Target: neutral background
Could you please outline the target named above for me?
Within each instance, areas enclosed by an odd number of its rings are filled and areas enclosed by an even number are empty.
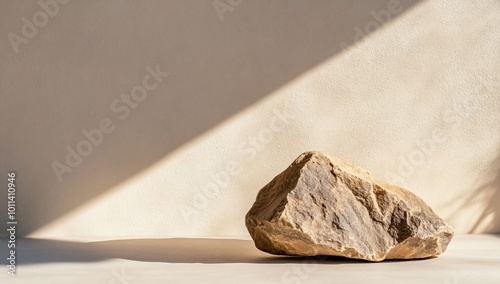
[[[259,189],[290,164],[302,151],[320,150],[346,159],[418,194],[460,233],[500,232],[500,1],[226,1],[75,1],[60,5],[32,37],[14,47],[8,35],[23,36],[24,17],[30,23],[44,21],[38,1],[2,0],[0,5],[1,185],[0,211],[3,221],[6,217],[7,171],[17,172],[17,211],[19,235],[73,239],[92,237],[132,237],[245,235],[244,218]],[[67,146],[74,149],[86,139],[81,131],[95,129],[105,117],[111,120],[115,128],[59,181],[52,163],[66,164]],[[111,107],[115,100],[142,85],[147,66],[169,73],[123,120]]]

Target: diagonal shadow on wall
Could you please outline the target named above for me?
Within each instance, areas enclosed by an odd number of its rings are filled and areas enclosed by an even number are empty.
[[[19,54],[14,54],[8,41],[0,42],[2,53],[2,112],[2,132],[11,134],[1,140],[2,174],[10,170],[18,170],[18,219],[23,222],[18,234],[26,235],[71,211],[156,162],[184,144],[263,98],[281,86],[368,35],[410,9],[420,1],[400,1],[395,13],[388,13],[388,4],[396,1],[307,1],[290,3],[283,1],[247,1],[225,13],[222,22],[210,1],[196,1],[118,2],[84,1],[67,4],[27,45],[21,45]],[[84,137],[81,130],[97,128],[102,118],[111,118],[116,127],[73,172],[64,174],[62,183],[58,181],[51,165],[54,161],[63,162],[67,154],[66,146],[75,147]],[[135,108],[129,107],[130,115],[121,121],[109,106],[124,93],[141,84],[148,65],[154,68],[157,64],[170,75]],[[4,36],[21,28],[23,16],[33,14],[38,8],[35,3],[2,2],[1,7],[0,33]]]

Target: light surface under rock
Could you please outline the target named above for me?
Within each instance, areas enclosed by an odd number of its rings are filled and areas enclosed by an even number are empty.
[[[326,255],[378,261],[386,259],[405,259],[426,258],[438,255],[444,252],[453,235],[453,229],[436,215],[428,205],[418,197],[409,191],[376,179],[370,172],[337,158],[317,152],[306,152],[299,156],[287,169],[277,176],[258,193],[256,200],[246,217],[246,225],[257,248],[268,253],[280,255],[309,256]]]

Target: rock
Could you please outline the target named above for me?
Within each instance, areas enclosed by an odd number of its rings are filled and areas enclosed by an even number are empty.
[[[306,152],[299,156],[287,169],[277,176],[258,193],[256,200],[246,217],[246,226],[258,249],[275,255],[310,256],[325,255],[377,261],[388,259],[407,259],[426,258],[438,255],[444,252],[453,235],[453,229],[436,215],[426,203],[408,190],[378,180],[369,172],[335,157],[328,156],[319,152]]]

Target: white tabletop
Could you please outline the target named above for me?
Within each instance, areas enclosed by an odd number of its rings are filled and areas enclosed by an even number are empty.
[[[450,284],[467,283],[500,283],[500,235],[456,235],[450,244],[446,253],[436,258],[411,261],[387,261],[375,263],[337,258],[322,259],[308,258],[294,258],[274,256],[258,251],[249,237],[227,238],[175,238],[75,241],[28,239],[17,239],[17,277],[7,276],[7,267],[2,265],[4,272],[0,274],[0,283],[117,283],[121,284],[142,283],[288,283],[442,283]],[[6,243],[4,238],[1,243],[2,259],[5,259]]]

